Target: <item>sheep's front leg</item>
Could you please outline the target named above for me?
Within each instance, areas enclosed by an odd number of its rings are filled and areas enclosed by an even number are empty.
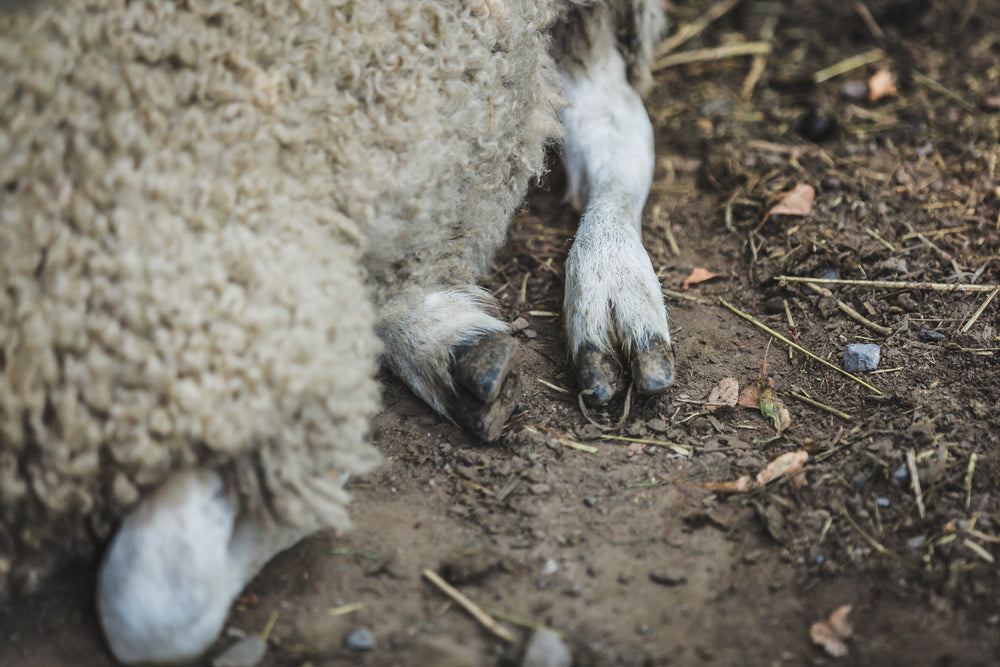
[[[240,512],[219,475],[211,470],[178,472],[161,487],[142,501],[123,522],[105,554],[99,573],[97,597],[98,616],[114,657],[124,663],[172,663],[196,659],[216,640],[229,613],[231,603],[248,582],[275,554],[296,543],[304,534]]]
[[[507,419],[515,407],[518,385],[516,375],[510,373],[516,343],[507,325],[485,312],[492,307],[492,298],[484,291],[472,285],[426,291],[414,290],[398,295],[380,309],[378,332],[386,346],[385,359],[388,366],[422,399],[439,413],[465,427],[484,440],[492,441],[498,438]]]
[[[641,240],[641,215],[651,183],[654,157],[652,127],[640,98],[627,81],[624,60],[610,45],[602,52],[593,52],[587,63],[563,63],[564,90],[569,104],[562,114],[565,131],[564,159],[568,170],[571,199],[584,210],[567,263],[564,309],[570,352],[587,403],[604,404],[618,391],[622,370],[621,357],[631,362],[633,380],[639,393],[652,394],[664,391],[674,380],[674,357],[660,284]]]

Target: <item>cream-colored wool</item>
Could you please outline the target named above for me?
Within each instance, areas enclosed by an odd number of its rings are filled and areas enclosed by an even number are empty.
[[[251,510],[307,530],[349,524],[337,474],[366,472],[379,460],[369,441],[369,421],[379,405],[374,375],[381,346],[373,331],[407,315],[403,304],[441,286],[470,285],[482,277],[531,178],[543,171],[545,147],[558,137],[559,82],[545,28],[592,3],[521,0],[334,0],[182,0],[66,0],[0,13],[0,598],[15,589],[33,588],[52,565],[93,550],[141,495],[179,468],[222,466]],[[632,49],[636,81],[647,81],[648,44]]]

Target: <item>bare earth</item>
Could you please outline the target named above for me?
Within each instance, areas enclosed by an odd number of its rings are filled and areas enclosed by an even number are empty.
[[[829,285],[826,298],[799,284],[779,285],[775,275],[818,277],[831,269],[847,279],[1000,284],[1000,147],[1000,8],[993,0],[902,0],[870,2],[871,28],[850,2],[746,2],[677,49],[675,53],[767,38],[770,16],[778,16],[770,53],[749,98],[740,99],[753,59],[742,56],[664,67],[648,105],[658,132],[658,169],[646,216],[646,242],[668,295],[678,361],[677,385],[663,397],[633,400],[622,427],[607,431],[590,424],[579,409],[561,335],[562,266],[576,218],[558,202],[560,175],[555,172],[518,217],[489,284],[512,321],[523,316],[518,365],[523,399],[499,443],[486,447],[432,413],[391,377],[384,377],[385,407],[374,438],[388,461],[375,475],[353,482],[355,531],[315,536],[273,561],[238,601],[215,657],[239,634],[262,632],[273,619],[264,665],[516,665],[532,623],[562,632],[579,665],[983,665],[1000,663],[998,571],[993,559],[1000,556],[1000,297],[963,331],[990,292],[940,293],[921,288]],[[0,609],[0,665],[111,665],[92,611],[93,565],[80,565],[53,581],[40,596]],[[753,387],[766,363],[766,370],[791,418],[781,437],[756,408],[704,408],[709,391],[726,376]],[[838,367],[847,343],[879,343],[881,372],[863,374],[880,395],[794,351],[756,327],[718,304],[718,296]],[[804,478],[784,478],[745,493],[721,494],[698,485],[754,475],[783,452],[809,451]],[[516,644],[495,638],[420,576],[425,567],[441,573],[518,634]],[[809,627],[845,603],[853,606],[848,658],[835,660],[809,640]],[[881,68],[893,73],[898,93],[874,102],[843,97],[846,82],[864,83]],[[764,215],[797,182],[815,187],[815,202],[808,216]],[[876,60],[816,85],[813,73],[876,47]],[[837,125],[819,144],[796,131],[812,108]],[[672,7],[673,26],[689,25],[712,5],[701,0]],[[350,652],[344,636],[363,625],[376,637],[374,651]],[[676,296],[682,281],[696,266],[721,274]],[[909,449],[920,472],[923,518],[904,465]],[[622,398],[591,418],[615,428],[626,407]],[[837,307],[838,299],[893,333],[887,336],[850,318]],[[845,413],[846,419],[792,397],[801,394]],[[934,341],[921,328],[944,334]]]

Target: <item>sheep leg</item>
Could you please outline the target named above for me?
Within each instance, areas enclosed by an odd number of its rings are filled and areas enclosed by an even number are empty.
[[[617,393],[622,373],[621,355],[631,361],[633,382],[641,395],[664,392],[674,380],[674,357],[660,284],[641,239],[641,214],[651,184],[654,160],[652,127],[640,98],[627,81],[624,59],[611,44],[596,49],[582,61],[563,63],[562,75],[568,106],[561,113],[565,128],[564,157],[568,173],[571,198],[576,205],[586,204],[567,262],[564,310],[570,352],[585,400],[592,405],[603,404]]]
[[[258,518],[240,514],[221,477],[213,471],[201,470],[177,473],[146,499],[126,518],[104,556],[98,577],[97,609],[106,638],[115,657],[125,664],[178,662],[197,658],[216,640],[229,613],[231,603],[247,583],[273,555],[289,547],[303,537],[300,531],[264,522]]]
[[[469,286],[451,288],[425,293],[409,293],[398,296],[381,308],[378,332],[386,346],[385,359],[388,366],[423,400],[441,414],[465,427],[484,440],[491,441],[497,438],[516,404],[518,384],[516,376],[510,372],[516,344],[506,324],[486,313],[493,303],[488,294],[478,288]]]

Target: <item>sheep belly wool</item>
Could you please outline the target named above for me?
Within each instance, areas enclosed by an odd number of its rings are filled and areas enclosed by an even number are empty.
[[[50,569],[68,558],[90,554],[141,496],[179,468],[220,467],[249,509],[306,530],[348,526],[347,495],[336,482],[339,473],[370,471],[380,459],[369,443],[370,420],[377,409],[376,364],[381,347],[374,333],[378,305],[405,291],[473,281],[486,269],[530,178],[542,171],[544,145],[559,133],[557,78],[542,28],[551,18],[547,3],[511,0],[453,3],[425,0],[313,2],[309,0],[183,1],[65,0],[0,13],[0,596],[34,588]]]

